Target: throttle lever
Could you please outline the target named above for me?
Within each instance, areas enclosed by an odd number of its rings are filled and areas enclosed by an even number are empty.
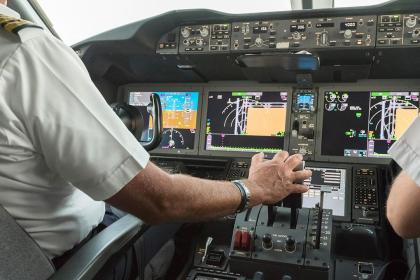
[[[292,194],[288,196],[288,197],[284,199],[283,204],[284,207],[291,208],[291,212],[290,227],[291,229],[295,229],[297,224],[298,213],[297,209],[303,208],[302,207],[303,201],[302,194],[298,193],[299,194]],[[305,162],[303,161],[293,170],[296,171],[301,171],[305,169]],[[299,184],[303,184],[304,180],[299,180],[294,182],[294,183]]]
[[[296,228],[297,222],[297,218],[298,214],[297,209],[303,208],[302,207],[302,195],[300,194],[290,194],[290,195],[277,203],[273,205],[268,205],[268,219],[267,223],[270,227],[274,223],[277,212],[277,206],[282,206],[287,208],[291,208],[291,212],[290,227],[292,229]],[[293,170],[296,171],[300,171],[305,169],[305,162],[303,161]],[[299,184],[303,184],[303,180],[298,180],[300,181],[296,181],[293,183]]]

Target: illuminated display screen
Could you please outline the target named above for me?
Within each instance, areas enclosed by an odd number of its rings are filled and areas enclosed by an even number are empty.
[[[340,24],[340,28],[343,32],[343,30],[357,30],[357,22],[343,22]]]
[[[291,25],[290,28],[290,32],[305,32],[306,30],[306,24],[294,24],[296,25]]]
[[[196,131],[197,127],[197,121],[199,97],[199,92],[153,92],[158,94],[161,100],[163,119],[163,131],[162,140],[160,144],[160,148],[165,149],[182,149],[189,150],[194,149]],[[129,98],[129,104],[138,107],[144,117],[147,112],[147,108],[141,107],[144,102],[143,100],[150,97],[151,92],[131,92]],[[152,137],[152,124],[149,120],[145,120],[146,125],[150,127],[142,136],[142,140],[149,141]]]
[[[324,96],[325,100],[323,119],[322,155],[333,156],[358,157],[378,158],[385,157],[389,157],[388,152],[393,143],[399,139],[418,115],[419,103],[419,92],[345,92],[325,92]]]
[[[303,182],[305,185],[309,186],[309,191],[303,194],[303,199],[302,206],[306,208],[313,208],[318,203],[320,203],[321,191],[320,193],[321,187],[329,187],[332,192],[324,194],[324,203],[323,208],[333,210],[333,215],[343,217],[345,216],[346,190],[346,170],[344,169],[323,168],[307,167],[305,168],[312,171],[312,177]]]
[[[208,102],[205,149],[212,151],[251,152],[261,152],[274,153],[280,151],[284,148],[284,139],[286,127],[287,101],[288,92],[210,92],[208,98]]]
[[[297,103],[297,108],[296,108],[298,112],[311,112],[315,111],[314,102],[315,97],[313,93],[299,93],[297,96],[297,100],[296,105]]]

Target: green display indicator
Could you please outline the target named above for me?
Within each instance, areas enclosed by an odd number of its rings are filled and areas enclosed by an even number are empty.
[[[390,96],[390,92],[372,92],[372,97],[385,97],[383,96],[387,97]]]
[[[249,96],[249,93],[247,92],[232,92],[232,96]]]
[[[283,151],[281,150],[283,149],[265,148],[261,148],[241,147],[228,147],[211,146],[207,147],[207,150],[223,151],[238,152],[260,152],[275,153]]]
[[[352,129],[349,129],[351,130],[345,132],[345,135],[350,138],[354,138],[356,135],[356,131]]]

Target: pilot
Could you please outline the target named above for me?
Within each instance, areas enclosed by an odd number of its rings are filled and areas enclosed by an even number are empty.
[[[402,137],[392,146],[389,152],[403,170],[394,182],[390,192],[387,204],[387,217],[395,231],[399,235],[404,238],[416,238],[420,237],[420,117],[417,118]]]
[[[238,182],[214,181],[199,179],[183,175],[169,175],[150,162],[148,154],[110,108],[92,81],[82,62],[73,50],[54,37],[20,19],[18,14],[6,6],[6,0],[0,0],[0,193],[0,203],[32,237],[52,260],[58,258],[86,239],[105,217],[105,203],[132,214],[150,224],[159,224],[176,221],[199,221],[231,214],[262,203],[269,204],[279,201],[292,193],[302,193],[308,191],[307,187],[293,182],[311,177],[311,171],[293,171],[303,159],[300,155],[289,156],[287,152],[280,152],[271,160],[264,160],[264,154],[257,154],[252,159],[249,178]]]

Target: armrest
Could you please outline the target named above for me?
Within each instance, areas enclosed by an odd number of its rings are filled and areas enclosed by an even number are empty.
[[[93,279],[95,276],[112,256],[119,251],[135,237],[138,237],[146,231],[147,227],[142,221],[135,217],[128,214],[112,224],[95,236],[74,254],[71,259],[60,268],[50,279],[55,280],[70,279],[72,280]]]

